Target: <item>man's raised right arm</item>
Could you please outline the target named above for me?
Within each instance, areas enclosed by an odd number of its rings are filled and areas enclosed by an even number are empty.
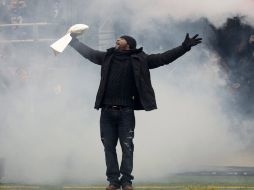
[[[100,65],[102,65],[103,60],[106,53],[101,51],[95,50],[89,47],[78,40],[77,38],[73,37],[72,41],[70,42],[70,46],[72,47],[81,54],[81,55],[89,60],[94,63]]]

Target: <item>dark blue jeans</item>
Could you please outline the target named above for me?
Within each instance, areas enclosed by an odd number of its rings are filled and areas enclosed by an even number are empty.
[[[133,168],[133,154],[134,148],[133,141],[134,135],[135,121],[134,110],[130,108],[123,108],[119,110],[115,110],[108,108],[102,108],[101,113],[100,121],[100,125],[101,139],[104,146],[106,165],[107,169],[106,170],[107,179],[110,183],[118,186],[122,185],[123,186],[127,184],[132,184],[132,180],[135,178],[131,175]],[[116,148],[118,140],[119,139],[122,151],[122,158],[120,170],[117,158]]]

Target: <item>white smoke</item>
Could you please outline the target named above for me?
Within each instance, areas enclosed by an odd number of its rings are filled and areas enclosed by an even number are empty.
[[[5,182],[42,183],[57,183],[72,182],[93,183],[105,181],[105,165],[103,147],[100,141],[99,124],[100,113],[93,109],[96,92],[98,88],[100,73],[100,67],[94,65],[80,56],[70,48],[58,57],[54,57],[48,46],[36,49],[34,53],[26,53],[30,56],[31,64],[24,63],[25,57],[22,52],[12,59],[12,67],[17,68],[21,62],[25,67],[27,78],[19,81],[14,69],[8,77],[10,85],[7,93],[2,93],[0,97],[1,107],[0,154],[5,160]],[[203,45],[196,47],[174,63],[151,71],[153,85],[155,90],[158,106],[158,110],[150,112],[136,112],[136,125],[134,163],[134,175],[137,180],[148,180],[166,176],[171,173],[192,170],[196,170],[213,165],[252,165],[253,156],[251,152],[245,160],[245,151],[250,143],[240,139],[232,127],[231,113],[225,99],[230,98],[225,87],[225,80],[220,76],[220,72],[215,55],[205,50]],[[133,33],[138,34],[145,29],[153,32],[150,36],[157,38],[161,34],[149,24],[153,18],[164,21],[172,18],[178,21],[193,20],[205,17],[219,25],[229,16],[237,14],[247,15],[250,21],[254,16],[252,10],[253,1],[232,0],[218,1],[211,1],[193,0],[189,1],[163,0],[139,0],[131,2],[114,0],[108,1],[76,1],[72,5],[72,10],[76,10],[77,20],[85,24],[89,24],[91,29],[83,40],[88,42],[88,38],[97,34],[91,32],[96,26],[96,19],[110,18],[114,21],[120,22],[127,19]],[[186,27],[186,32],[178,28],[172,28],[174,35],[170,34],[172,38],[172,47],[181,43],[184,37],[180,34],[196,29]],[[244,125],[247,131],[254,122],[246,121]],[[242,134],[246,137],[252,137],[251,134]],[[40,56],[40,50],[47,56]],[[93,42],[92,46],[96,48],[97,43]],[[171,27],[178,27],[174,23]],[[161,36],[162,39],[170,36]]]

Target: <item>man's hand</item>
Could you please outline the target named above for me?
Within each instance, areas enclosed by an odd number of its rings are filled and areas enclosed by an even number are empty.
[[[77,33],[70,33],[70,36],[73,38],[77,38],[77,36],[81,35]]]
[[[189,33],[187,33],[184,41],[182,44],[182,47],[183,45],[185,49],[189,51],[191,48],[191,47],[196,45],[202,42],[202,38],[198,38],[197,39],[198,35],[197,33],[194,37],[190,38],[189,35]]]

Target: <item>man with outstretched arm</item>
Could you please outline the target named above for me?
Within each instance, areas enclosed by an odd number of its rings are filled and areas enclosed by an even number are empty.
[[[140,48],[136,50],[136,41],[133,37],[125,35],[117,38],[115,47],[109,48],[106,52],[95,50],[80,42],[76,37],[74,33],[70,34],[73,38],[70,45],[84,57],[101,67],[101,78],[99,87],[96,98],[95,109],[101,109],[100,124],[100,128],[101,140],[104,146],[106,165],[106,174],[109,184],[105,190],[118,190],[121,186],[123,190],[133,190],[132,181],[134,178],[132,174],[133,166],[133,155],[134,147],[133,143],[135,122],[134,110],[142,110],[149,111],[157,108],[154,91],[151,84],[149,69],[153,69],[171,63],[191,49],[191,47],[201,43],[201,39],[196,35],[190,38],[188,33],[185,39],[181,45],[165,52],[157,54],[147,54]],[[120,168],[117,160],[116,147],[119,138],[122,151],[122,158]]]

